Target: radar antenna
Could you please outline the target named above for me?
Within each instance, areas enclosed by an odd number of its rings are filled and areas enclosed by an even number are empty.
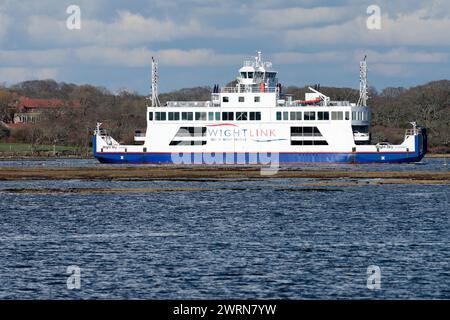
[[[367,106],[368,94],[367,70],[367,63],[366,58],[367,60],[367,54],[362,61],[360,63],[360,94],[359,99],[357,105],[360,106]]]

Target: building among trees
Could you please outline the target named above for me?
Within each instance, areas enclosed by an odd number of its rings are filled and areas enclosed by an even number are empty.
[[[12,106],[15,110],[12,123],[16,124],[23,123],[36,123],[40,121],[44,111],[50,111],[56,109],[60,109],[66,107],[79,107],[81,103],[74,101],[66,101],[59,99],[40,99],[34,98],[34,99],[22,96],[13,102]]]

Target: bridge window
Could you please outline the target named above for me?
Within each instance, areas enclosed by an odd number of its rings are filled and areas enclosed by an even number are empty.
[[[215,119],[216,121],[220,121],[221,117],[220,116],[220,112],[215,112]]]
[[[304,120],[306,121],[311,120],[315,120],[315,113],[314,111],[310,112],[305,111],[304,114]]]
[[[238,99],[238,101],[242,103],[243,102],[245,101],[245,98],[242,96],[241,95]]]
[[[180,120],[180,116],[179,112],[168,112],[168,120],[171,121],[178,121]]]
[[[260,102],[260,97],[259,96],[255,96],[254,98],[254,102],[257,102],[255,103]]]
[[[208,112],[208,121],[214,121],[214,112]]]
[[[223,98],[222,96],[222,102],[227,103],[229,102],[229,97],[228,96],[224,96]]]
[[[155,120],[158,121],[165,121],[166,119],[166,112],[155,112]]]
[[[343,120],[343,112],[341,111],[332,111],[331,118],[332,116],[332,120]]]
[[[319,111],[317,114],[318,118],[318,120],[329,120],[329,112],[323,112]]]
[[[195,120],[198,121],[202,121],[206,120],[206,112],[195,112]]]
[[[347,110],[345,113],[345,120],[350,120],[349,112]]]
[[[357,120],[356,111],[352,111],[352,120]]]
[[[369,113],[367,112],[363,112],[363,121],[368,121],[369,119]]]
[[[222,120],[225,121],[232,121],[234,120],[234,116],[233,112],[222,112]]]
[[[250,120],[254,120],[259,121],[261,120],[261,112],[250,112]]]
[[[149,121],[152,121],[153,119],[153,112],[149,112]]]
[[[192,121],[193,119],[193,112],[182,112],[182,120],[185,121]]]
[[[290,112],[290,118],[291,122],[293,120],[302,120],[302,113],[300,112]]]
[[[285,111],[283,112],[276,112],[276,120],[289,120],[289,112]]]
[[[244,121],[248,120],[247,112],[236,112],[236,120],[239,121]]]
[[[248,72],[248,78],[253,79],[253,74],[255,73],[251,72]]]

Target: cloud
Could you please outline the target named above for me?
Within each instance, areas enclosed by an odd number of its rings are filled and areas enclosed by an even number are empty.
[[[204,30],[197,21],[191,20],[186,22],[166,20],[160,20],[125,11],[119,11],[116,19],[109,23],[97,20],[82,19],[81,30],[68,30],[66,27],[66,21],[44,16],[32,16],[29,20],[27,31],[28,36],[32,39],[40,42],[44,41],[59,44],[75,46],[92,45],[120,46],[146,44],[156,41],[161,41],[166,42],[174,39],[204,34]]]
[[[234,54],[221,54],[209,49],[193,49],[187,50],[171,49],[151,51],[144,47],[131,49],[110,47],[85,47],[74,50],[74,56],[85,64],[92,65],[106,65],[115,66],[138,67],[149,67],[151,59],[153,55],[161,65],[187,67],[197,66],[232,65],[242,60],[242,55]]]
[[[322,27],[295,29],[290,29],[285,32],[285,44],[290,46],[329,45],[345,45],[390,46],[450,46],[450,19],[446,17],[436,18],[430,18],[425,10],[419,10],[412,13],[406,14],[400,14],[395,17],[391,17],[386,14],[382,16],[381,25],[381,30],[369,30],[366,26],[366,21],[367,17],[362,15],[352,20],[337,24]]]
[[[6,66],[58,66],[65,65],[70,63],[69,50],[61,49],[48,49],[44,50],[0,50],[0,59],[1,65]]]
[[[370,71],[376,74],[389,77],[409,77],[412,73],[412,72],[411,68],[405,65],[397,64],[373,64],[372,66],[371,64],[369,71]]]
[[[183,50],[177,49],[150,50],[145,47],[128,48],[118,47],[87,46],[78,48],[53,49],[41,50],[0,50],[0,57],[1,65],[5,67],[46,67],[50,68],[59,67],[70,67],[74,65],[124,67],[149,67],[152,56],[156,58],[161,65],[185,67],[206,66],[225,66],[238,67],[249,54],[227,54],[204,48]],[[347,50],[335,51],[325,50],[307,53],[295,51],[273,53],[270,58],[276,66],[292,64],[296,65],[305,64],[336,64],[357,63],[364,55],[368,55],[369,63],[395,63],[399,64],[416,63],[446,63],[449,59],[449,54],[445,52],[417,51],[409,51],[403,48],[381,52],[370,50]]]
[[[282,52],[273,54],[273,62],[276,64],[290,64],[315,63],[330,63],[343,62],[348,61],[349,56],[348,52],[342,51],[330,51],[326,50],[324,51],[311,53],[293,52]]]
[[[9,31],[10,26],[12,25],[13,19],[7,15],[1,12],[0,13],[0,41],[2,41],[6,39]]]
[[[241,63],[244,55],[240,54],[222,54],[210,49],[192,49],[186,50],[176,49],[150,50],[145,47],[129,48],[116,47],[86,46],[87,47],[58,49],[38,50],[0,50],[0,56],[1,66],[6,67],[72,67],[73,65],[96,66],[129,67],[148,67],[151,63],[151,57],[155,57],[161,65],[185,67],[202,66],[213,66],[236,65]]]
[[[293,7],[295,8],[271,9],[257,11],[252,18],[254,22],[265,28],[283,28],[297,26],[319,25],[330,24],[343,21],[352,16],[353,16],[352,10],[346,7],[323,7],[309,8]]]
[[[5,68],[0,68],[0,79],[4,80],[6,83],[11,84],[27,80],[36,79],[34,80],[55,79],[58,74],[58,70],[54,68],[35,68],[37,69],[29,68],[21,68],[7,67]]]
[[[371,50],[357,50],[354,55],[354,60],[360,59],[367,54],[370,62],[381,63],[396,63],[400,64],[415,63],[444,63],[448,62],[449,58],[449,54],[445,52],[416,51],[409,51],[403,48],[397,48],[384,52],[379,52]]]
[[[400,64],[417,63],[446,63],[449,59],[449,55],[447,52],[415,51],[407,50],[404,48],[397,48],[381,52],[373,50],[353,49],[337,51],[332,51],[324,49],[320,51],[306,53],[293,51],[287,52],[281,52],[273,54],[273,60],[275,64],[289,64],[322,63],[328,63],[332,64],[349,62],[354,63],[358,62],[367,54],[369,63],[396,63]]]

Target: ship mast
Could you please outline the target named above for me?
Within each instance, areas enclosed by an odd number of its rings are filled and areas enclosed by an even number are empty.
[[[360,62],[360,96],[357,105],[360,106],[367,106],[368,94],[367,70],[367,61],[366,63],[367,56],[365,56],[363,60],[363,61]]]
[[[154,58],[153,56],[152,58],[151,83],[151,95],[149,100],[151,100],[151,107],[160,107],[160,102],[158,96],[158,80],[157,67],[157,63]]]

